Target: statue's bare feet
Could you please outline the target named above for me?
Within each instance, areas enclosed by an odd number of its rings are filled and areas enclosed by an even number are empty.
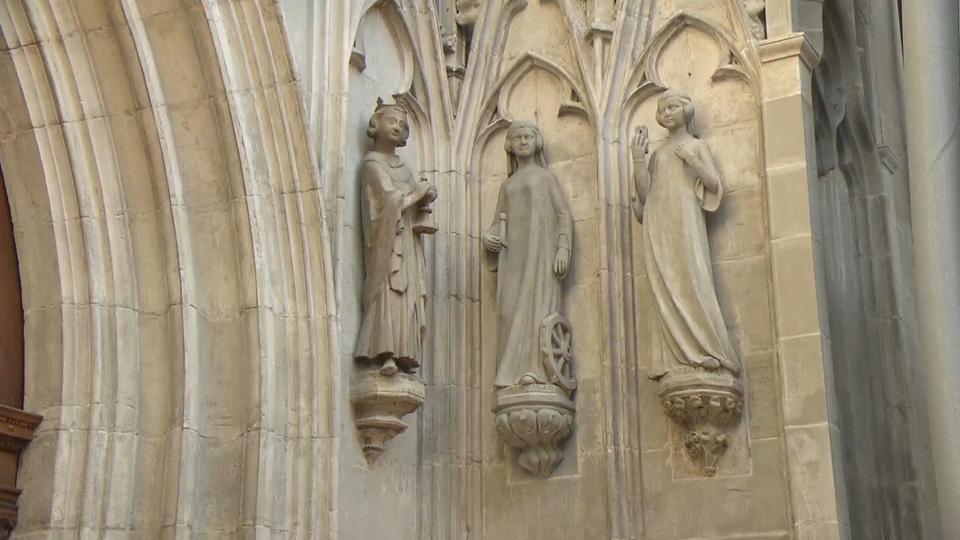
[[[384,362],[379,371],[382,375],[387,376],[392,376],[398,373],[399,369],[394,359],[390,358]]]
[[[519,384],[524,385],[529,385],[537,383],[536,379],[531,375],[527,374],[523,376],[519,379]]]

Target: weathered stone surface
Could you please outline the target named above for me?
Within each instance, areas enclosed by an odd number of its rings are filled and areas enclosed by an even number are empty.
[[[905,134],[922,132],[903,114],[904,91],[931,79],[902,76],[922,63],[904,60],[901,27],[897,3],[803,0],[470,1],[466,0],[265,0],[7,2],[0,9],[0,157],[14,221],[25,316],[25,408],[45,417],[21,462],[18,537],[268,537],[432,539],[939,538],[926,408],[920,328],[915,278],[940,291],[928,268],[913,265],[914,239],[952,239],[912,230],[911,220],[946,215],[926,209],[910,177],[947,138],[957,104],[938,98],[923,103],[942,113],[924,134],[934,141],[908,151]],[[637,127],[647,126],[651,150],[668,143],[668,130],[655,123],[657,99],[667,87],[688,94],[698,108],[691,128],[724,180],[724,202],[705,221],[705,269],[714,277],[719,329],[743,369],[735,385],[744,407],[712,477],[686,453],[684,424],[665,415],[656,376],[663,351],[644,226],[634,221],[631,143]],[[483,234],[493,221],[499,192],[511,173],[503,154],[509,124],[530,120],[542,130],[546,160],[569,207],[573,242],[559,308],[574,334],[576,422],[534,437],[548,459],[524,461],[497,431],[497,276],[482,269]],[[411,137],[397,154],[414,179],[426,178],[439,196],[432,207],[438,230],[424,245],[422,270],[427,296],[418,374],[355,370],[365,277],[361,177],[370,113],[379,96],[406,109]],[[373,468],[364,459],[386,430],[398,432]],[[569,403],[557,399],[549,406],[565,421]],[[374,406],[355,408],[352,389]],[[921,56],[933,66],[943,55]]]

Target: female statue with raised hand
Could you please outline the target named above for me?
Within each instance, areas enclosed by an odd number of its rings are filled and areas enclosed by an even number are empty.
[[[367,134],[373,141],[373,148],[364,156],[361,167],[361,211],[365,273],[362,291],[362,321],[355,353],[356,359],[378,363],[382,374],[391,376],[401,370],[411,372],[419,367],[426,324],[425,306],[427,294],[424,277],[424,259],[421,235],[436,233],[436,228],[424,222],[430,211],[428,206],[437,196],[435,188],[427,181],[416,182],[409,168],[396,153],[396,147],[405,146],[409,133],[405,110],[398,105],[379,103],[370,120]]]
[[[694,115],[694,106],[689,96],[668,90],[658,99],[656,119],[670,133],[663,144],[646,159],[649,143],[645,127],[639,128],[631,148],[634,162],[634,180],[637,193],[632,205],[636,216],[643,224],[646,270],[655,301],[660,339],[663,345],[659,360],[661,365],[653,371],[653,377],[662,377],[677,363],[710,371],[724,370],[737,377],[741,368],[730,342],[719,305],[713,277],[704,211],[714,212],[719,206],[723,193],[723,183],[708,146],[689,132]]]
[[[506,134],[505,149],[509,163],[509,176],[500,187],[493,225],[483,234],[484,260],[490,269],[498,272],[497,291],[498,365],[494,384],[498,389],[520,384],[553,383],[557,374],[547,373],[542,356],[540,328],[548,317],[562,312],[562,293],[561,282],[567,272],[572,247],[573,221],[569,206],[556,177],[546,166],[543,150],[543,138],[539,129],[530,122],[518,121],[511,124]]]

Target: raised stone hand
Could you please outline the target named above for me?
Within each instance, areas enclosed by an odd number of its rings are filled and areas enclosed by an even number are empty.
[[[634,161],[641,161],[645,159],[649,149],[649,138],[646,126],[639,126],[636,130],[634,138],[631,145],[631,152]]]
[[[436,199],[436,190],[430,182],[422,179],[421,181],[416,183],[413,188],[405,198],[403,205],[404,209],[418,205],[427,204]]]

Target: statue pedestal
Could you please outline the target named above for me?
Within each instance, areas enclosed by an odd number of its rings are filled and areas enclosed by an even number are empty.
[[[704,474],[711,476],[716,474],[719,461],[728,446],[728,437],[726,431],[738,423],[743,409],[743,387],[739,380],[726,372],[711,372],[693,368],[680,368],[664,375],[659,382],[659,396],[666,414],[687,431],[683,438],[685,449],[692,459],[702,466]]]
[[[19,456],[33,438],[34,432],[42,420],[40,416],[23,411],[19,409],[4,405],[0,405],[0,538],[4,539],[9,537],[17,523],[18,501],[21,491],[17,487],[17,471]]]
[[[508,445],[521,450],[519,464],[533,475],[543,478],[549,477],[563,459],[562,444],[573,433],[575,406],[565,391],[556,385],[548,384],[513,385],[497,390],[494,410],[498,432]]]
[[[368,464],[372,465],[383,452],[385,443],[408,428],[402,417],[417,410],[425,400],[425,383],[416,376],[400,372],[393,375],[380,374],[379,369],[362,369],[358,367],[351,380],[351,394],[350,401],[354,408],[356,425],[360,433],[362,449]]]

